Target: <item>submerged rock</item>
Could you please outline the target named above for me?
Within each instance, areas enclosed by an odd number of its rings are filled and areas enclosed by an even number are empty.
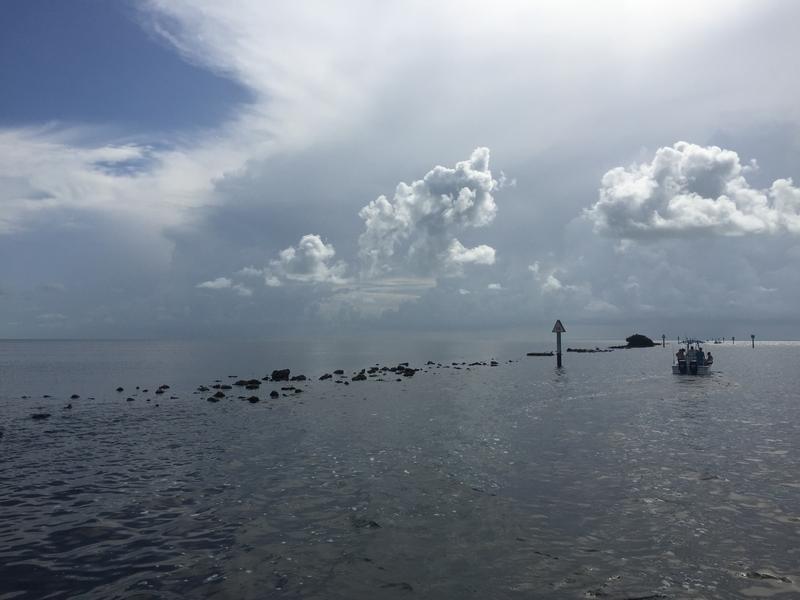
[[[251,403],[258,403],[260,400],[261,399],[257,396],[252,396],[248,398],[247,397],[247,401]]]
[[[51,415],[48,413],[34,413],[30,415],[33,420],[41,420],[49,418]]]
[[[279,397],[279,392],[275,390],[274,390],[270,392],[270,398],[275,399]]]
[[[301,374],[296,376],[291,377],[291,381],[306,381],[307,379],[308,378],[304,375]]]
[[[124,391],[124,388],[120,386],[116,388],[117,393],[118,392],[120,392]]]
[[[72,394],[70,397],[70,399],[78,399],[81,397],[77,394]]]
[[[332,378],[332,374],[328,373],[326,373],[319,377],[319,379],[320,381],[330,379]]]

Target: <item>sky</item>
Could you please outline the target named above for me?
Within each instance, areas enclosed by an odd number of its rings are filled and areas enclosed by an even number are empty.
[[[785,339],[800,339],[800,40],[796,33],[800,4],[787,0],[548,2],[287,2],[187,0],[4,0],[0,12],[0,338],[124,338],[261,337],[389,331],[531,330],[548,332],[557,317],[577,336],[618,339],[630,334]]]

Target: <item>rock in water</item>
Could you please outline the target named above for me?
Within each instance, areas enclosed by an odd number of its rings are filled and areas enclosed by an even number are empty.
[[[248,398],[247,397],[248,402],[253,403],[258,403],[260,400],[261,399],[257,396],[252,396]]]
[[[290,374],[290,369],[284,369],[280,370],[274,370],[271,375],[271,379],[274,381],[288,381]]]
[[[50,417],[50,413],[33,413],[31,416],[32,419],[37,420],[41,420],[46,419]]]
[[[639,334],[635,334],[626,338],[627,346],[629,348],[633,348],[652,347],[656,345],[653,340],[646,336]]]
[[[275,399],[279,397],[279,392],[275,390],[274,390],[270,392],[270,397],[274,399]]]

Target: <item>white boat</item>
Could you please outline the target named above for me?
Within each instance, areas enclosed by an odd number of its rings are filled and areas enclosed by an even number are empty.
[[[713,361],[713,357],[710,358],[706,355],[700,355],[705,357],[700,364],[698,364],[697,355],[702,349],[699,340],[684,339],[686,349],[681,348],[683,355],[673,357],[672,373],[676,375],[693,375],[702,376],[710,374]],[[698,350],[696,352],[694,346],[697,346]]]

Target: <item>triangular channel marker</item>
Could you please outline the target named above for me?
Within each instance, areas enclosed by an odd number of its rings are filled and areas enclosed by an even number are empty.
[[[562,333],[566,332],[566,330],[563,325],[559,318],[555,323],[552,330],[553,333]]]

